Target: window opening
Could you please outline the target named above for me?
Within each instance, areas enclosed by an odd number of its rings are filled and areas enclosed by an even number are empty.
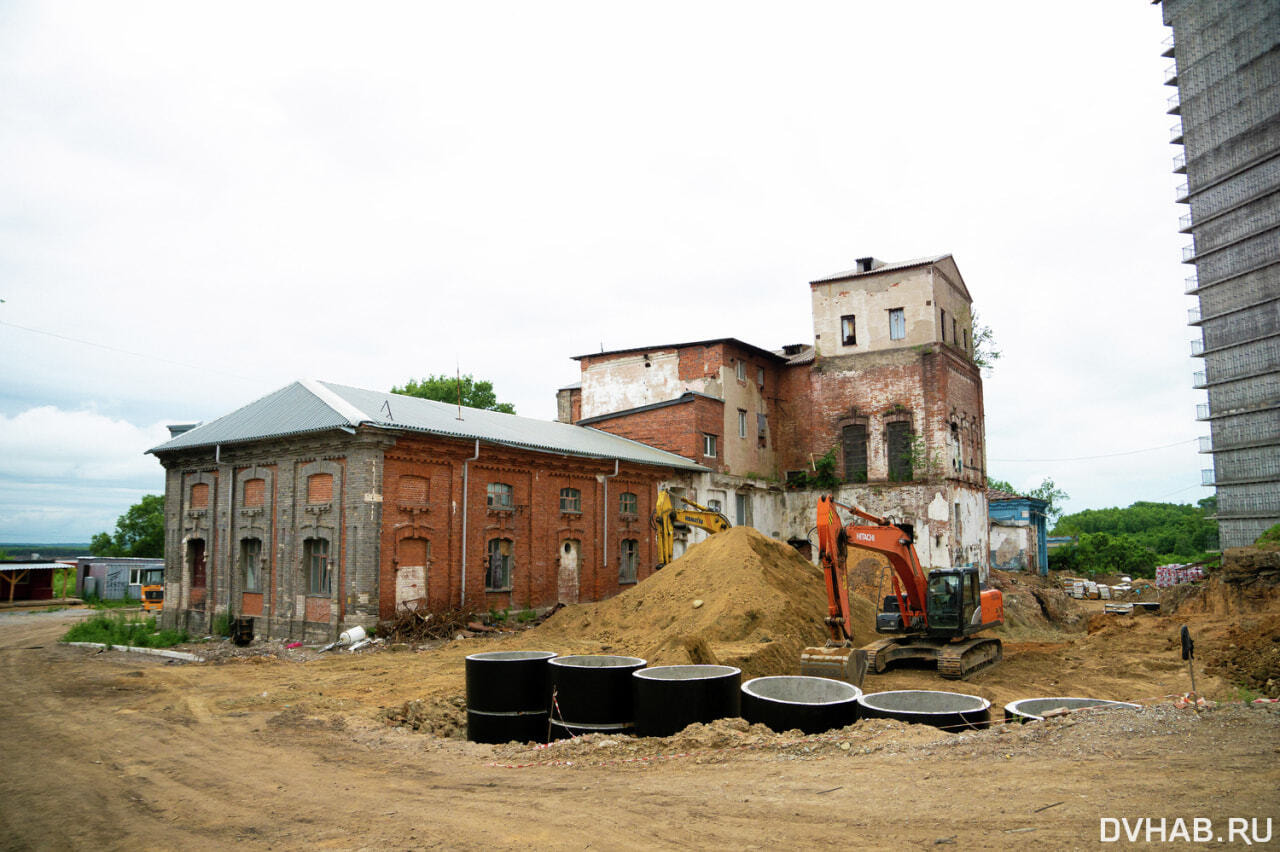
[[[899,340],[904,339],[906,335],[905,316],[903,308],[889,309],[890,340]]]
[[[844,346],[852,346],[856,345],[856,315],[847,315],[841,317],[841,337]]]
[[[486,577],[485,582],[487,591],[502,591],[511,589],[511,578],[513,563],[513,542],[509,539],[491,539],[487,545]]]
[[[581,513],[581,494],[579,490],[575,488],[562,488],[560,491],[560,509],[562,513]]]

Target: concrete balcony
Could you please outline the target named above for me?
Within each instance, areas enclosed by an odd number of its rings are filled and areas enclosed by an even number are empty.
[[[1192,357],[1203,356],[1205,347],[1203,339],[1194,339],[1190,341],[1191,349],[1191,353]]]
[[[1164,85],[1171,86],[1176,86],[1178,81],[1178,76],[1177,65],[1176,62],[1171,64],[1164,70]]]
[[[1193,222],[1192,215],[1190,213],[1179,216],[1179,233],[1187,233],[1192,230]]]
[[[1213,486],[1215,483],[1215,473],[1213,469],[1202,469],[1201,474],[1202,486]]]
[[[1196,255],[1194,244],[1193,244],[1182,247],[1182,263],[1193,263],[1195,259]]]
[[[1211,415],[1210,407],[1208,403],[1202,403],[1196,405],[1196,419],[1201,421],[1210,419]]]
[[[1162,42],[1164,49],[1161,55],[1167,58],[1171,58],[1175,56],[1175,47],[1174,36],[1170,33]]]
[[[1185,288],[1184,293],[1189,294],[1194,293],[1199,287],[1198,276],[1193,275],[1186,278],[1184,284]]]
[[[1172,171],[1176,174],[1186,174],[1186,157],[1185,152],[1179,152],[1173,159],[1173,167]]]
[[[1201,310],[1199,307],[1196,307],[1188,309],[1188,325],[1196,325],[1201,322],[1202,318]]]
[[[1180,96],[1176,91],[1172,96],[1167,99],[1167,114],[1180,115]]]
[[[1178,203],[1187,203],[1190,192],[1189,190],[1189,186],[1185,181],[1175,187],[1175,201]]]
[[[1207,387],[1207,377],[1205,371],[1198,371],[1193,374],[1193,383],[1192,387],[1196,389],[1203,389]]]
[[[1181,144],[1184,138],[1183,133],[1183,127],[1180,121],[1170,128],[1170,140],[1171,144]]]
[[[1210,436],[1199,436],[1199,453],[1211,453],[1213,449],[1212,441]]]

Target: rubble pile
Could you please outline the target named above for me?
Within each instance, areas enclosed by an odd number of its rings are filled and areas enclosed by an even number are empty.
[[[825,642],[826,594],[821,572],[791,546],[767,537],[750,527],[736,527],[708,538],[628,591],[601,603],[570,605],[533,630],[527,638],[551,649],[561,649],[570,640],[590,640],[613,653],[624,653],[644,658],[651,665],[688,664],[726,664],[742,668],[744,678],[794,672],[803,647]],[[860,596],[851,595],[853,641],[858,647],[875,639],[873,603]]]

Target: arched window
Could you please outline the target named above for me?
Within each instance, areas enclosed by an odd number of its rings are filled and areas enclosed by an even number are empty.
[[[575,488],[562,488],[560,491],[560,509],[562,513],[581,513],[581,494],[579,490]]]
[[[511,579],[513,564],[513,543],[510,539],[496,538],[488,541],[485,579],[486,591],[505,591],[511,589]]]
[[[494,509],[511,509],[513,505],[513,490],[511,485],[498,482],[488,483],[487,490],[487,507]]]

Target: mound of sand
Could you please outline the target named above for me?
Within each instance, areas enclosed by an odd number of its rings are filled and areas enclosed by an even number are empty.
[[[620,595],[603,602],[568,606],[525,635],[549,647],[558,647],[568,640],[591,640],[609,648],[611,653],[626,653],[646,659],[652,665],[719,663],[741,667],[744,677],[798,673],[800,652],[806,645],[821,645],[825,640],[826,594],[821,572],[790,546],[747,527],[736,527],[709,538],[689,549],[684,555]],[[863,597],[851,596],[854,642],[857,647],[874,639],[874,606]]]

